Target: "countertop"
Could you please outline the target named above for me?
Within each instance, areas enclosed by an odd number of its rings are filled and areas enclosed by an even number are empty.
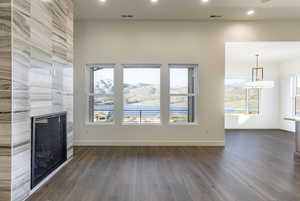
[[[284,118],[286,120],[287,120],[300,122],[300,117],[298,116],[289,116]]]

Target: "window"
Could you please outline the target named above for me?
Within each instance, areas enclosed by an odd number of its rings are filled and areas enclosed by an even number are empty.
[[[250,114],[258,114],[260,113],[259,109],[260,110],[259,106],[260,106],[259,102],[260,98],[260,89],[254,89],[256,88],[250,89],[252,88],[248,89],[247,90],[247,102],[248,100],[247,104],[248,108],[247,113]]]
[[[245,79],[226,79],[225,82],[225,113],[228,114],[259,114],[260,112],[260,89],[250,88],[248,89],[244,88],[244,84],[248,81]]]
[[[296,116],[300,116],[300,76],[297,76],[296,79],[296,89],[295,104],[295,112]]]
[[[147,124],[160,123],[160,65],[124,65],[123,72],[123,94],[124,98],[123,113],[123,123],[143,124]]]
[[[197,91],[195,86],[196,80],[196,65],[178,65],[169,65],[170,83],[169,94],[170,94],[169,117],[170,123],[195,123],[195,107],[196,97]]]
[[[88,65],[89,79],[89,121],[92,122],[109,123],[114,121],[114,97],[113,99],[114,93],[114,65],[110,65],[106,64],[104,65],[98,64],[93,65]]]

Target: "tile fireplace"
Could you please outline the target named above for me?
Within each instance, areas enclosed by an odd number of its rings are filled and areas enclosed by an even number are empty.
[[[67,136],[66,131],[67,127],[66,118],[67,112],[52,114],[48,115],[32,117],[32,130],[31,165],[31,190],[35,187],[60,166],[67,161]]]

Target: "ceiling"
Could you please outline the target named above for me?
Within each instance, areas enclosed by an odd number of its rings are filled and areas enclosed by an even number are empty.
[[[253,65],[255,65],[256,58],[255,55],[258,54],[260,55],[260,62],[265,63],[281,63],[293,59],[300,58],[300,42],[238,42],[234,43],[226,43],[226,61],[232,63],[253,62]]]
[[[224,16],[218,20],[255,20],[278,19],[300,19],[300,0],[219,0],[211,0],[207,3],[204,3],[200,0],[159,0],[159,2],[154,4],[149,1],[151,0],[109,0],[105,3],[102,3],[98,0],[74,0],[75,4],[75,19],[121,19],[120,15],[133,15],[135,20],[208,20],[210,15],[220,15]],[[256,12],[253,16],[247,16],[246,11],[253,8]],[[266,3],[262,3],[262,1],[267,1]]]

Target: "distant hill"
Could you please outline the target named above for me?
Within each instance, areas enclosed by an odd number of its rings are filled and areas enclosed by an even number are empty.
[[[144,105],[159,106],[160,104],[160,85],[155,85],[143,83],[132,84],[124,83],[124,98],[125,104],[131,104],[143,106]],[[95,93],[104,94],[110,93],[111,95],[113,92],[113,81],[111,80],[102,80],[95,83]],[[95,101],[96,103],[107,104],[112,104],[112,102],[106,99],[101,98],[97,101],[96,99]],[[174,101],[181,105],[186,103],[181,102],[185,100],[179,97],[174,99]],[[181,92],[184,90],[179,88],[177,92]]]

